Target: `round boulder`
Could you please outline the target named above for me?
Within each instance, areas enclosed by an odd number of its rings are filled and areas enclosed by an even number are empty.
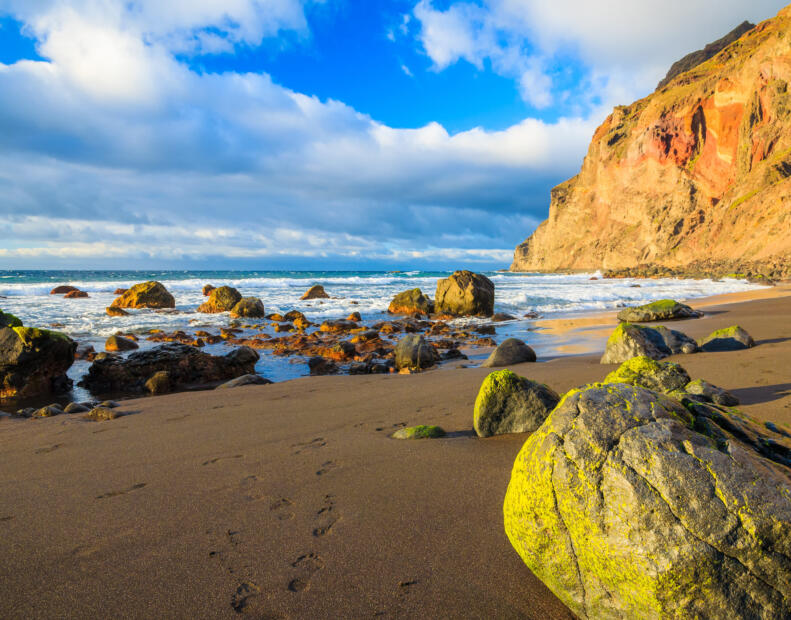
[[[212,290],[209,295],[209,299],[198,307],[198,312],[205,313],[218,313],[231,311],[242,298],[238,290],[232,287],[226,286],[222,286]]]
[[[486,316],[491,316],[493,312],[495,295],[495,287],[492,281],[485,276],[468,271],[464,270],[455,272],[450,276],[437,282],[434,306],[437,313],[459,316],[469,316],[473,315]]]
[[[128,308],[151,308],[155,309],[166,308],[175,308],[175,300],[173,295],[168,292],[164,285],[156,281],[149,281],[134,285],[112,302],[111,307]]]
[[[253,297],[248,297],[240,299],[231,310],[231,318],[265,318],[265,310],[263,302],[259,298]]]
[[[509,370],[494,371],[486,377],[482,384],[475,402],[473,425],[478,436],[485,437],[508,433],[532,432],[540,426],[558,403],[559,397],[552,389],[544,385],[519,376]]]
[[[434,305],[432,301],[422,293],[421,289],[417,288],[397,293],[390,303],[387,311],[392,314],[412,314],[416,313],[429,314],[433,313],[434,309]]]
[[[790,579],[791,517],[790,470],[770,448],[786,441],[778,435],[771,437],[747,419],[712,407],[698,407],[694,413],[666,396],[634,385],[592,385],[568,393],[539,429],[528,438],[515,461],[504,503],[504,525],[509,541],[531,571],[579,618],[782,618],[791,616]]]
[[[683,388],[690,382],[690,378],[686,370],[678,364],[670,362],[659,362],[647,357],[641,356],[626,361],[616,370],[608,374],[604,381],[605,384],[616,383],[621,383],[640,386],[651,390],[668,393]]]
[[[52,289],[50,292],[51,295],[65,295],[72,292],[80,290],[78,288],[68,285],[61,285]]]
[[[325,291],[323,285],[313,285],[309,290],[305,292],[301,298],[301,300],[322,299],[327,299],[330,297]]]
[[[527,362],[535,362],[537,358],[535,353],[532,348],[522,341],[516,338],[508,338],[499,345],[481,365],[483,367],[502,367]]]
[[[610,336],[607,342],[605,351],[601,359],[601,364],[619,364],[634,357],[643,356],[656,360],[675,354],[687,354],[696,352],[698,348],[694,340],[682,333],[662,326],[650,327],[642,326],[629,323],[620,323]]]
[[[434,347],[429,344],[420,334],[409,334],[400,339],[395,348],[395,366],[397,370],[405,369],[414,370],[420,370],[432,366],[439,360],[439,356]]]
[[[698,343],[700,350],[706,352],[716,352],[741,350],[753,347],[755,343],[753,339],[744,329],[737,325],[734,325],[724,329],[716,330]]]
[[[113,335],[108,338],[105,343],[105,350],[109,352],[119,352],[136,350],[140,347],[136,342],[128,338],[116,335]]]
[[[106,308],[106,312],[109,316],[118,317],[129,316],[129,313],[122,309],[118,307],[111,306]]]
[[[694,318],[698,318],[704,315],[702,312],[694,310],[689,306],[670,299],[664,299],[647,304],[623,309],[618,313],[617,317],[620,321],[629,322],[645,322]]]

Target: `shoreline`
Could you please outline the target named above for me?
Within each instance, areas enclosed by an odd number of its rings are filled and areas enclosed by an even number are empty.
[[[522,563],[505,536],[502,524],[502,501],[513,462],[527,435],[506,435],[480,440],[471,432],[473,403],[488,368],[462,368],[421,374],[306,377],[270,385],[132,399],[121,403],[122,418],[99,423],[68,415],[36,420],[0,418],[4,463],[0,479],[0,616],[12,618],[52,616],[166,616],[234,618],[240,600],[253,617],[408,616],[535,618],[571,618],[569,612]],[[673,356],[695,378],[703,378],[731,391],[743,401],[739,408],[756,419],[791,425],[791,386],[785,374],[785,361],[791,357],[791,306],[783,294],[750,301],[712,302],[706,317],[672,323],[694,337],[737,322],[753,335],[758,346],[744,351]],[[582,384],[599,381],[615,367],[599,364],[597,355],[577,355],[511,367],[516,373],[546,383],[560,394]],[[449,432],[446,438],[405,443],[388,438],[397,427],[437,423]]]

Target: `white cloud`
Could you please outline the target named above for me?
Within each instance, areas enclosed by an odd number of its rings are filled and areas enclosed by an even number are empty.
[[[402,63],[401,66],[401,70],[409,77],[414,77],[413,73],[412,72],[407,65]]]

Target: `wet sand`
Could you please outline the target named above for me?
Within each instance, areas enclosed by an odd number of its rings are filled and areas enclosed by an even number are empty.
[[[98,423],[67,416],[36,420],[0,419],[0,618],[107,617],[235,618],[241,613],[255,618],[432,617],[567,618],[570,612],[527,570],[507,541],[502,526],[501,507],[513,460],[526,437],[515,435],[479,440],[471,432],[473,402],[487,369],[463,368],[403,376],[348,376],[305,378],[279,384],[124,401],[119,419]],[[743,410],[759,419],[791,424],[791,305],[788,288],[778,287],[772,296],[741,303],[705,302],[706,317],[670,325],[695,337],[738,322],[752,334],[758,346],[747,351],[676,356],[694,378],[704,378],[734,392],[743,401]],[[613,367],[598,364],[599,355],[583,355],[512,367],[520,374],[545,382],[559,392],[603,378]],[[388,438],[401,424],[439,424],[450,433],[445,439],[404,442]],[[597,336],[601,349],[614,321]]]

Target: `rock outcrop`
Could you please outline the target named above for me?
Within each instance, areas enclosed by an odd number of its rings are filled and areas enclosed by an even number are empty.
[[[146,390],[145,383],[158,372],[167,372],[171,389],[225,381],[247,374],[252,374],[259,356],[254,350],[247,347],[240,347],[223,356],[213,356],[195,347],[179,343],[169,343],[152,349],[132,353],[126,358],[111,356],[93,362],[80,384],[95,393],[110,392],[142,392]]]
[[[154,309],[171,308],[175,308],[175,300],[172,294],[168,292],[164,285],[156,281],[149,281],[134,285],[113,301],[110,307],[123,308],[150,308]]]
[[[791,446],[783,436],[767,432],[738,415],[711,405],[688,402],[688,407],[664,395],[633,385],[593,385],[567,393],[542,426],[528,438],[516,459],[503,506],[506,536],[525,563],[579,618],[783,618],[791,616],[791,471]]]
[[[421,289],[416,288],[396,294],[388,306],[388,312],[392,314],[410,314],[419,313],[428,315],[434,312],[434,305],[432,301],[422,293]]]
[[[434,304],[435,310],[438,314],[446,314],[456,316],[492,316],[493,312],[495,295],[495,287],[492,281],[485,276],[465,270],[455,272],[447,278],[438,280],[437,284]]]
[[[323,299],[327,299],[330,297],[325,291],[323,285],[314,285],[307,291],[302,295],[301,300]]]
[[[633,357],[622,364],[619,368],[612,372],[605,378],[604,383],[620,383],[639,386],[656,391],[666,393],[684,389],[690,382],[690,377],[685,369],[676,363],[656,361],[647,357]]]
[[[77,344],[63,333],[22,326],[21,321],[12,315],[0,312],[0,398],[23,398],[64,392],[71,388],[72,382],[65,374],[74,361]]]
[[[791,202],[791,62],[791,6],[757,26],[704,62],[675,77],[654,93],[630,105],[617,107],[595,132],[579,175],[552,189],[549,218],[515,251],[512,271],[620,269],[646,263],[682,269],[702,259],[716,261],[723,273],[737,271],[740,264],[762,265],[779,276],[791,274],[791,218],[786,218]]]
[[[549,414],[559,402],[559,396],[548,386],[517,375],[508,369],[490,373],[483,381],[474,405],[473,425],[478,437],[487,437],[500,434],[532,432],[541,426]]]
[[[265,318],[265,308],[263,303],[259,298],[253,297],[247,297],[239,300],[233,307],[230,312],[231,318]]]
[[[653,302],[639,306],[626,308],[620,311],[617,316],[618,320],[626,322],[647,322],[693,318],[698,318],[703,316],[703,312],[694,310],[690,306],[668,299]]]
[[[238,290],[232,287],[226,286],[221,286],[210,291],[208,300],[198,307],[198,312],[205,313],[214,313],[229,312],[243,299]]]

